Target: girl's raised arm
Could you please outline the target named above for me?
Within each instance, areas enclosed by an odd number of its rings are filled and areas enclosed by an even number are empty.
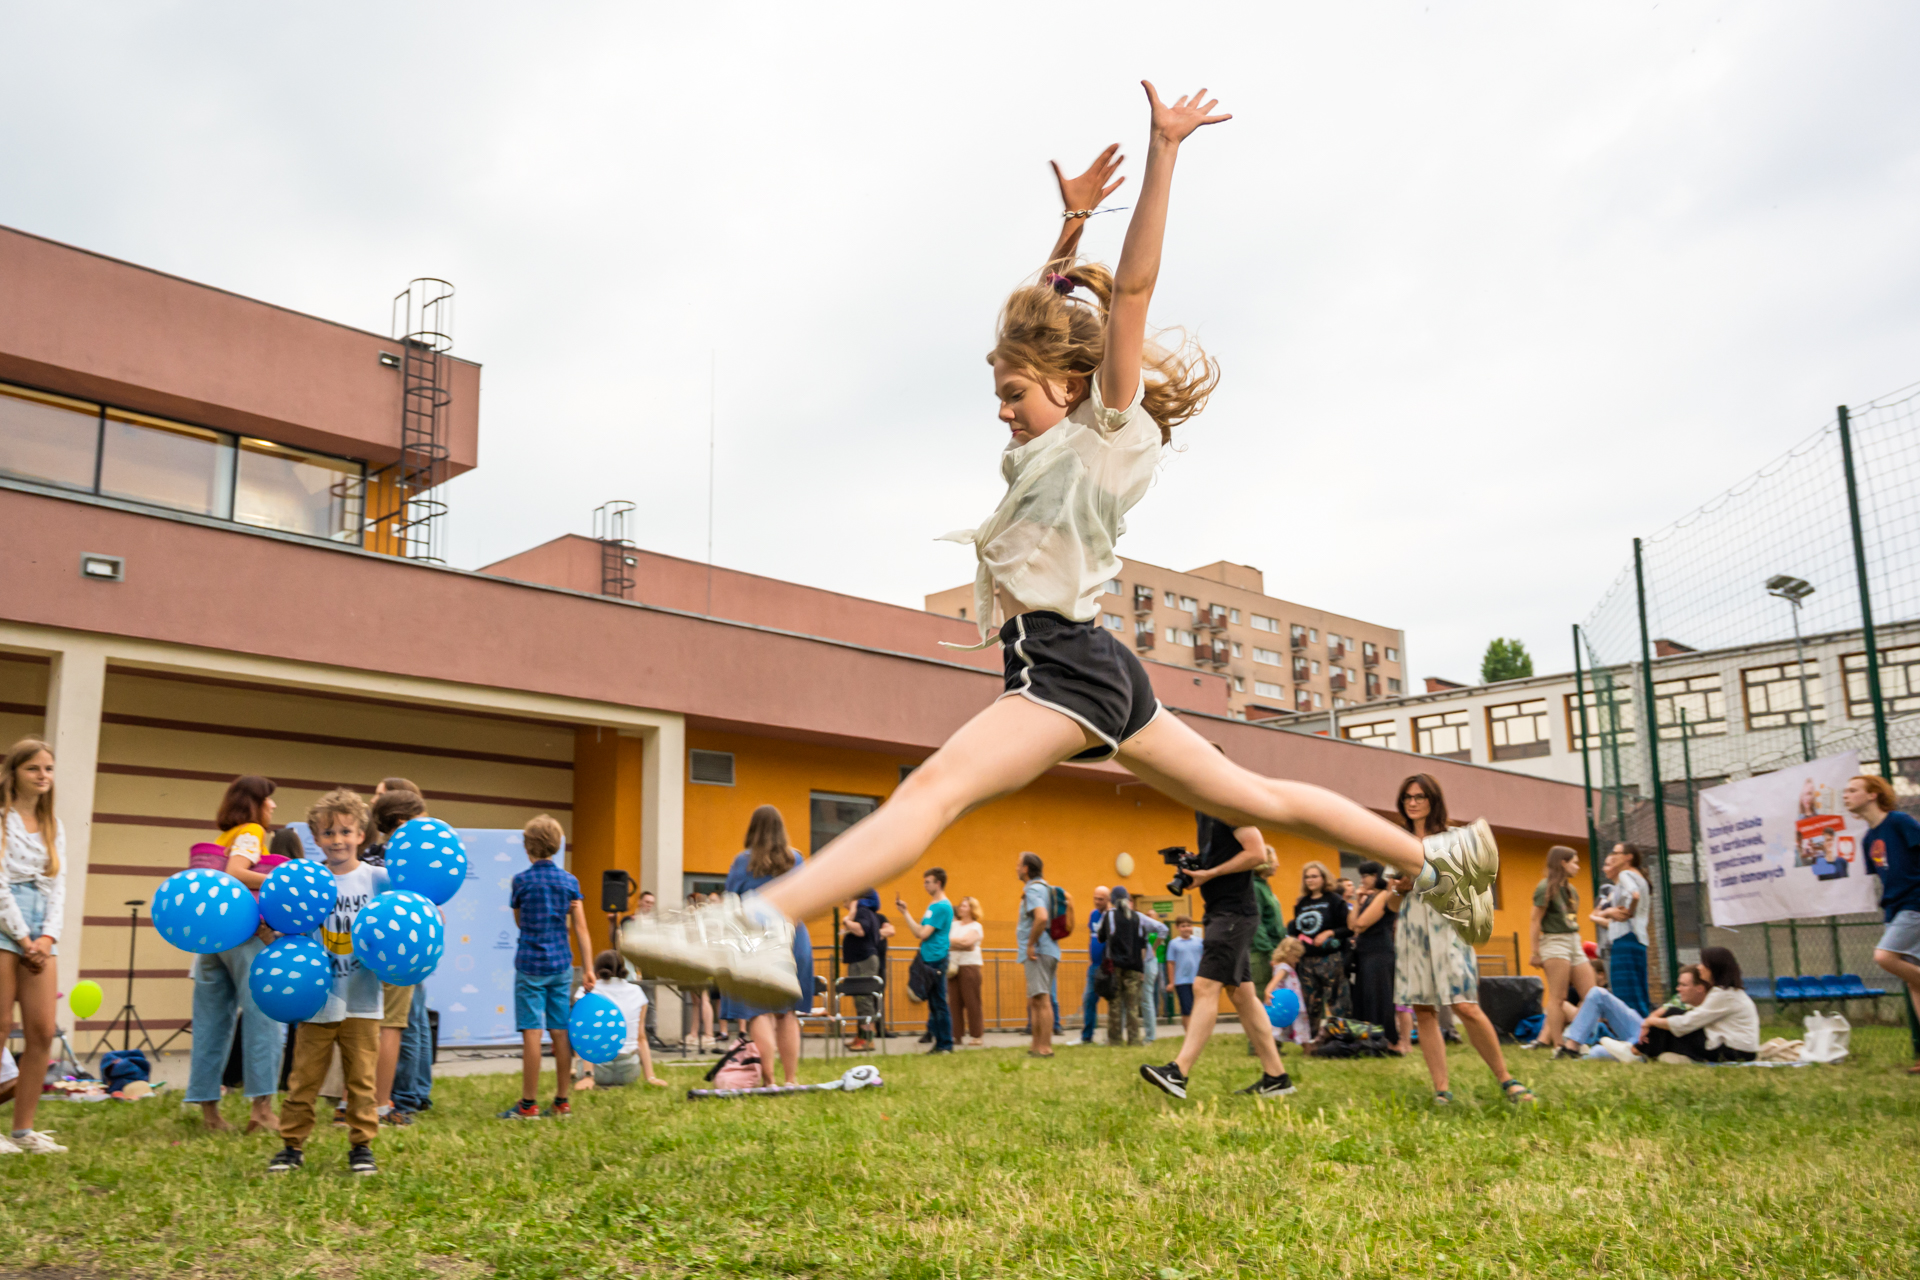
[[[1152,112],[1149,149],[1141,187],[1121,252],[1107,324],[1105,357],[1099,373],[1099,389],[1105,406],[1117,410],[1130,406],[1139,387],[1148,310],[1159,272],[1173,168],[1180,143],[1200,127],[1232,119],[1230,114],[1209,115],[1218,100],[1207,99],[1205,88],[1170,105],[1162,103],[1150,82],[1142,81]]]
[[[1085,227],[1086,217],[1126,181],[1124,177],[1112,178],[1126,157],[1118,154],[1119,143],[1114,143],[1104,149],[1082,175],[1068,179],[1056,161],[1049,162],[1056,178],[1063,204],[1063,224],[1047,262],[1052,269],[1060,270],[1060,264],[1073,262]]]

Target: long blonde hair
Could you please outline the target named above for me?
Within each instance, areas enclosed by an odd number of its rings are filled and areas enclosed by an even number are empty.
[[[785,874],[795,865],[794,853],[790,845],[783,816],[776,806],[760,805],[751,815],[745,843],[750,855],[748,869],[750,875],[758,879]]]
[[[1105,265],[1058,260],[1049,264],[1041,282],[1016,289],[1002,307],[995,346],[986,358],[990,364],[1002,359],[1044,384],[1093,379],[1105,358],[1106,328],[1113,290],[1113,276]],[[1171,443],[1172,429],[1199,413],[1220,379],[1218,364],[1182,330],[1169,330],[1180,339],[1171,346],[1148,340],[1141,355],[1145,379],[1140,405],[1160,428],[1163,443]],[[1072,295],[1077,290],[1093,295],[1090,303]]]
[[[0,762],[0,822],[4,822],[5,812],[15,807],[18,794],[17,770],[29,760],[43,752],[53,755],[51,747],[40,739],[28,737],[15,743]],[[51,880],[60,874],[60,866],[57,845],[57,821],[55,817],[55,789],[51,786],[39,798],[35,807],[36,817],[47,859],[45,877]],[[4,839],[0,837],[0,847],[4,846]]]

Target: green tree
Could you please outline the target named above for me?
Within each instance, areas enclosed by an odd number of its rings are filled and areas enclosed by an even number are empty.
[[[1532,659],[1522,641],[1516,638],[1495,638],[1489,643],[1482,662],[1481,673],[1483,684],[1530,677],[1534,674]]]

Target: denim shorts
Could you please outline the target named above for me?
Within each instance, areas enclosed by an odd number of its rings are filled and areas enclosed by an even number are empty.
[[[515,1005],[517,1030],[567,1030],[570,1011],[570,992],[573,979],[572,969],[568,968],[552,974],[538,975],[515,972]]]
[[[1893,919],[1887,922],[1883,933],[1876,945],[1877,949],[1893,952],[1920,963],[1920,910],[1900,910]]]
[[[30,880],[10,884],[9,888],[26,923],[29,940],[40,937],[45,928],[46,898],[36,881]],[[25,955],[23,946],[0,932],[0,949],[19,955]],[[58,955],[57,943],[52,947],[52,954]]]

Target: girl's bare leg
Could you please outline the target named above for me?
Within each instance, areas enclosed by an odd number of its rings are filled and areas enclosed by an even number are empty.
[[[904,781],[879,809],[845,832],[796,870],[766,886],[762,899],[790,920],[813,917],[899,875],[916,863],[942,831],[975,806],[1020,789],[1058,763],[1096,744],[1078,723],[1060,713],[1017,696],[1001,698],[974,717]]]
[[[1498,1034],[1478,1003],[1463,1002],[1452,1005],[1455,1018],[1470,1042],[1495,1075],[1496,1082],[1504,1084],[1510,1075],[1498,1038]],[[1426,1034],[1423,1026],[1422,1039],[1424,1045]]]
[[[1562,1007],[1566,1001],[1569,963],[1558,959],[1543,959],[1548,991],[1545,1004],[1546,1022],[1536,1044],[1556,1046],[1561,1043],[1564,1026],[1564,1013]]]
[[[55,962],[49,958],[38,973],[29,972],[24,965],[15,965],[13,996],[18,1001],[21,1013],[20,1024],[24,1033],[24,1047],[17,1061],[19,1086],[14,1097],[14,1129],[32,1129],[47,1067],[51,1059],[55,1030],[57,987]],[[11,953],[5,953],[5,961],[18,961]]]
[[[1408,876],[1417,875],[1426,864],[1421,842],[1410,833],[1339,794],[1314,785],[1264,777],[1232,762],[1172,713],[1163,713],[1122,747],[1119,762],[1157,790],[1183,804],[1239,826],[1256,826],[1277,829],[1325,844],[1375,857]]]
[[[761,1014],[747,1021],[746,1032],[760,1057],[762,1086],[772,1086],[775,1082],[773,1073],[777,1055],[775,1014]]]
[[[1411,1034],[1413,1023],[1413,1015],[1411,1010],[1395,1009],[1395,1021],[1397,1036],[1396,1048],[1403,1054],[1411,1047]]]
[[[1445,1092],[1450,1087],[1444,1040],[1441,1031],[1436,1006],[1414,1005],[1414,1016],[1417,1023],[1420,1046],[1435,1092]]]
[[[777,1015],[775,1026],[778,1053],[785,1085],[797,1085],[797,1068],[801,1051],[801,1026],[798,1015],[788,1012]]]

